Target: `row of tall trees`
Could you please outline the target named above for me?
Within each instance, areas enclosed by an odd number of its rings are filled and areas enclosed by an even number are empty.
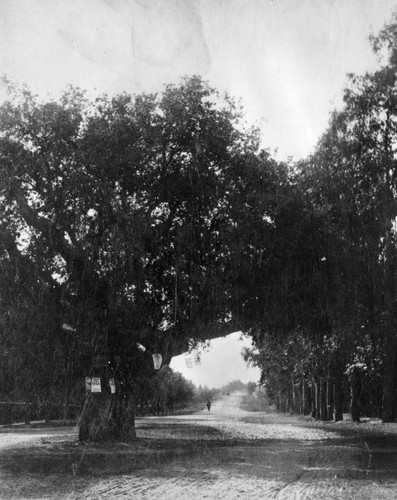
[[[396,165],[397,133],[397,24],[391,23],[372,42],[380,64],[379,71],[361,76],[351,75],[345,92],[343,109],[332,114],[328,128],[320,140],[314,154],[298,164],[292,177],[293,187],[288,203],[291,209],[282,209],[276,224],[280,229],[281,244],[276,279],[272,285],[273,298],[268,312],[269,328],[260,329],[255,338],[259,352],[246,352],[246,357],[263,368],[262,379],[279,408],[309,413],[322,419],[342,419],[342,411],[350,408],[354,420],[358,421],[362,413],[376,414],[386,421],[394,421],[397,415],[397,393],[396,334],[397,330],[396,259],[397,175]]]

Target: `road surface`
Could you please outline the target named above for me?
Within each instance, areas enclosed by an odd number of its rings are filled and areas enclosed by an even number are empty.
[[[327,499],[348,499],[367,500],[397,499],[397,437],[392,435],[383,436],[378,432],[362,432],[360,427],[331,424],[316,424],[270,411],[252,413],[239,409],[240,395],[233,394],[213,403],[210,413],[206,408],[192,415],[161,417],[145,417],[137,420],[138,443],[133,444],[123,443],[115,445],[81,445],[76,440],[75,431],[70,429],[44,430],[33,433],[0,433],[0,499],[41,499],[50,498],[62,500],[135,499],[276,499],[280,500]]]

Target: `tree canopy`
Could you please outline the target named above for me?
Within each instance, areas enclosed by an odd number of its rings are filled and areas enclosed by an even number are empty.
[[[396,384],[396,251],[396,113],[396,54],[397,46],[395,20],[372,39],[374,51],[379,57],[380,67],[377,71],[360,76],[350,75],[344,95],[344,108],[331,114],[328,128],[320,139],[313,155],[296,165],[295,180],[297,205],[299,209],[284,228],[292,227],[288,252],[281,254],[285,260],[281,290],[276,291],[283,305],[289,304],[284,317],[289,321],[283,340],[263,330],[256,341],[260,351],[248,353],[249,358],[264,367],[263,379],[285,407],[298,406],[295,400],[307,390],[314,415],[329,419],[327,408],[340,407],[340,391],[343,384],[352,386],[349,392],[345,387],[345,409],[351,391],[351,410],[355,421],[364,412],[375,413],[388,422],[397,417]],[[297,357],[296,344],[307,350]]]
[[[62,344],[67,337],[75,376],[91,373],[96,358],[104,357],[126,391],[136,376],[147,369],[148,357],[143,357],[140,347],[144,346],[148,353],[160,352],[167,363],[173,355],[186,351],[191,344],[242,329],[247,330],[255,318],[258,295],[252,297],[252,287],[274,227],[273,220],[277,193],[285,180],[285,171],[259,145],[258,130],[245,128],[241,111],[229,97],[220,95],[196,76],[176,85],[168,85],[161,95],[121,95],[114,97],[101,96],[92,101],[80,90],[71,88],[57,101],[42,102],[28,91],[10,86],[10,100],[0,108],[1,208],[0,230],[2,258],[11,273],[11,281],[17,279],[18,270],[22,265],[32,282],[28,295],[40,284],[39,294],[45,302],[51,297],[56,307],[48,309],[49,327]],[[30,303],[33,317],[40,313]],[[23,333],[29,339],[30,331]]]

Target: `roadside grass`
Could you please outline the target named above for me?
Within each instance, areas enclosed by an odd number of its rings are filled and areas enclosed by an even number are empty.
[[[266,394],[262,393],[255,393],[253,394],[247,394],[243,396],[240,403],[240,407],[242,410],[254,412],[265,412],[270,410],[270,406],[268,398]]]

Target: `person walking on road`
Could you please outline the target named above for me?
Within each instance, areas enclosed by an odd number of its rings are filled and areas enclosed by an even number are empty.
[[[206,405],[209,412],[211,407],[211,402],[208,398]]]

